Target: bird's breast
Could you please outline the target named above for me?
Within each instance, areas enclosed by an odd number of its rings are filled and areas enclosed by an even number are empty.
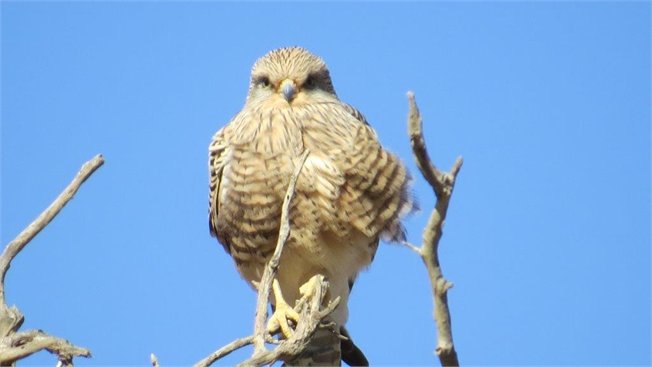
[[[273,109],[253,109],[249,111],[242,112],[235,117],[228,127],[231,135],[231,143],[241,149],[267,155],[288,154],[299,156],[303,150],[301,114],[289,108],[275,108]]]
[[[355,126],[348,128],[338,121],[347,119],[336,111],[330,114],[320,106],[307,106],[299,108],[245,109],[227,126],[230,143],[230,153],[226,159],[222,177],[218,226],[220,240],[229,244],[236,262],[242,263],[256,261],[263,264],[274,249],[280,224],[281,208],[289,180],[301,155],[308,148],[310,152],[298,180],[290,214],[294,237],[291,241],[297,241],[307,245],[318,242],[317,238],[324,232],[347,232],[349,225],[343,222],[339,213],[341,189],[345,182],[344,173],[338,164],[351,149],[351,134],[356,131]]]

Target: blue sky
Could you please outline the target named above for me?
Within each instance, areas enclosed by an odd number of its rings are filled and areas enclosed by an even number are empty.
[[[272,48],[302,44],[327,60],[339,97],[363,111],[386,147],[401,156],[416,177],[406,134],[406,91],[414,89],[425,121],[426,136],[434,161],[447,170],[457,155],[465,156],[440,248],[445,275],[456,284],[449,294],[455,343],[463,365],[650,365],[650,2],[416,2],[412,3],[50,2],[1,2],[1,133],[1,239],[4,246],[55,198],[86,160],[101,152],[107,161],[56,219],[15,259],[7,279],[8,301],[26,313],[25,328],[40,328],[92,349],[95,357],[77,365],[145,365],[154,351],[164,366],[192,364],[223,344],[251,332],[255,295],[238,276],[230,259],[207,231],[207,146],[211,136],[243,106],[252,62]],[[374,365],[435,364],[431,297],[421,260],[405,248],[384,244],[371,268],[360,276],[350,302],[349,330]],[[433,201],[429,187],[417,176],[413,187],[424,211],[405,220],[411,242],[418,243]],[[53,358],[45,352],[26,361],[23,365],[53,365]],[[230,365],[250,353],[248,349],[223,361]]]

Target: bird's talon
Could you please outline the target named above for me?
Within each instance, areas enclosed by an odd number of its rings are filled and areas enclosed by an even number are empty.
[[[284,300],[278,280],[274,279],[273,284],[273,289],[275,300],[275,311],[268,321],[267,330],[270,334],[274,334],[280,331],[281,333],[286,339],[291,337],[294,331],[293,328],[297,325],[299,318],[298,312],[294,309]]]

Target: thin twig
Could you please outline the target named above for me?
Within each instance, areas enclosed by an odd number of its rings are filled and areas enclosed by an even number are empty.
[[[307,148],[296,164],[295,169],[289,183],[282,206],[281,223],[276,247],[274,252],[267,264],[260,282],[258,286],[258,294],[254,328],[254,354],[259,353],[265,350],[265,339],[266,327],[265,322],[267,318],[267,310],[272,284],[277,272],[282,251],[290,233],[289,212],[291,201],[295,193],[295,186],[306,159],[310,152]]]
[[[442,229],[445,222],[449,202],[454,189],[455,181],[463,162],[461,157],[457,158],[450,172],[444,173],[438,170],[429,157],[423,135],[422,120],[413,93],[408,91],[408,97],[410,110],[408,118],[408,130],[414,156],[418,167],[424,178],[431,186],[437,199],[435,206],[423,233],[423,243],[421,248],[411,248],[419,254],[428,271],[432,290],[434,307],[433,316],[437,324],[438,335],[437,344],[435,351],[438,356],[442,366],[459,366],[459,362],[453,341],[450,313],[447,300],[447,291],[454,285],[443,277],[438,255],[438,245],[443,233]]]
[[[232,352],[245,346],[252,344],[254,340],[254,335],[249,336],[237,339],[214,352],[194,365],[193,367],[207,367],[216,361],[226,356]]]
[[[403,245],[414,252],[420,256],[421,256],[421,248],[407,241],[402,241],[401,244]]]

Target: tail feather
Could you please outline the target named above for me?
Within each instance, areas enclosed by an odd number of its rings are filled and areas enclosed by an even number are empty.
[[[351,366],[369,366],[368,360],[358,346],[354,343],[345,327],[340,327],[340,334],[346,338],[342,339],[329,328],[318,328],[315,332],[310,344],[302,354],[296,358],[285,363],[284,366],[341,366],[342,361]]]
[[[341,341],[341,357],[344,362],[350,366],[369,366],[369,363],[365,355],[353,341],[348,332],[346,328],[343,325],[340,329],[340,334],[347,338]]]
[[[329,328],[317,328],[310,343],[303,353],[296,358],[285,363],[284,366],[341,366],[341,341],[338,334]]]

